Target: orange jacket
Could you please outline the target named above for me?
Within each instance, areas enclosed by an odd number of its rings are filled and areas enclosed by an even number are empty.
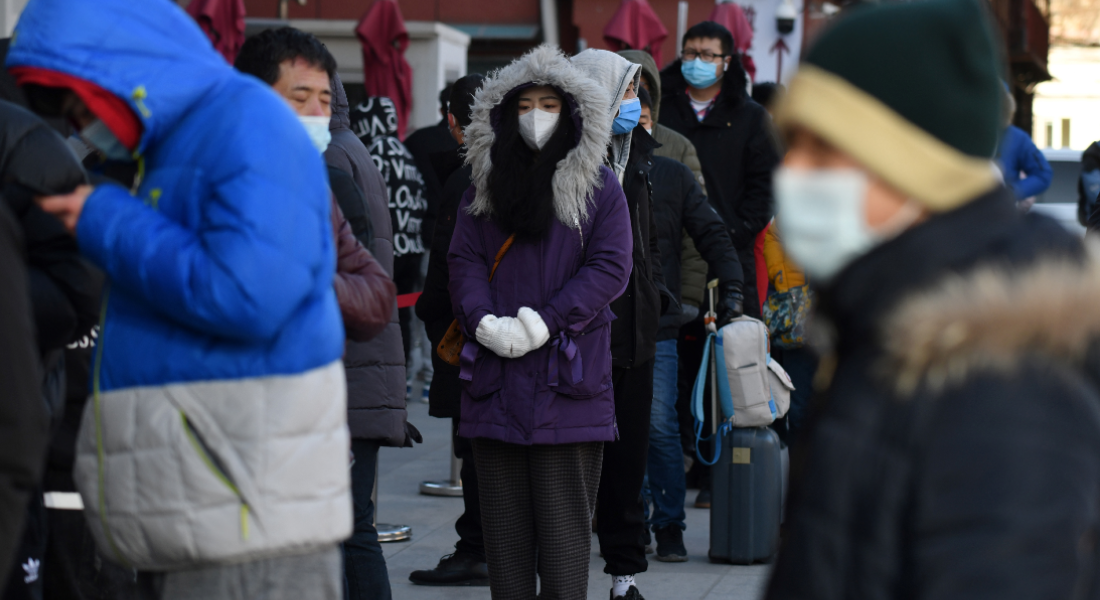
[[[766,229],[763,255],[767,266],[769,282],[777,292],[785,292],[792,288],[803,286],[807,283],[805,275],[784,252],[776,225],[774,221]]]

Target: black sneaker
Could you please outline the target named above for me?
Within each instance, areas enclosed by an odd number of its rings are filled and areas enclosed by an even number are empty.
[[[683,533],[678,525],[673,524],[659,529],[655,529],[654,533],[657,541],[656,560],[664,562],[686,562],[688,558],[687,552],[683,542]]]
[[[408,578],[415,584],[429,586],[489,586],[489,577],[486,562],[482,558],[467,554],[454,553],[443,557],[434,569],[413,571]]]
[[[611,600],[623,599],[626,600],[645,600],[636,586],[630,586],[626,594],[622,596],[613,596],[614,592],[611,590]]]

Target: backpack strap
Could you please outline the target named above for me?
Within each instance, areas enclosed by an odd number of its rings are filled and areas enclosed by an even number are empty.
[[[715,333],[709,333],[705,341],[702,362],[693,387],[691,409],[694,420],[694,429],[696,445],[696,455],[700,462],[707,466],[712,466],[717,463],[721,455],[721,439],[730,432],[730,424],[727,418],[716,434],[711,436],[703,437],[703,429],[705,425],[705,411],[703,405],[704,391],[707,385],[707,377],[709,369],[711,346],[716,343],[717,337]],[[699,443],[714,439],[714,457],[709,460],[702,456]],[[717,394],[718,390],[712,390],[712,395]]]

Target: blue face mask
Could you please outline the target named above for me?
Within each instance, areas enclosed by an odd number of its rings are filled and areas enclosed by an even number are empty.
[[[697,89],[701,89],[709,87],[716,83],[720,79],[719,70],[720,66],[713,63],[703,61],[700,57],[690,62],[684,61],[681,65],[681,71],[687,82],[693,87]]]
[[[620,103],[619,114],[614,120],[612,129],[612,133],[618,135],[628,133],[636,127],[639,121],[641,113],[641,106],[638,98],[632,98],[634,99],[624,100]]]
[[[108,160],[123,162],[133,162],[133,153],[128,150],[101,120],[97,119],[80,131],[80,136],[90,145],[102,152]]]

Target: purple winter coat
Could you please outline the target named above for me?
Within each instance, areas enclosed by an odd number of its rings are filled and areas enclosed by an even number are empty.
[[[517,444],[557,444],[614,440],[617,436],[611,375],[610,324],[614,317],[608,305],[625,290],[632,266],[632,238],[626,200],[614,173],[601,166],[602,187],[595,192],[589,220],[581,226],[582,234],[555,220],[544,240],[516,242],[503,259],[491,283],[487,280],[496,254],[508,236],[487,219],[467,214],[475,189],[471,188],[462,201],[449,255],[452,299],[457,319],[468,338],[462,371],[471,379],[464,383],[459,434],[467,438],[484,437]],[[514,317],[523,305],[535,309],[547,324],[552,341],[517,359],[505,359],[478,345],[473,334],[481,318],[489,314]],[[470,366],[468,358],[476,349],[476,357]]]

